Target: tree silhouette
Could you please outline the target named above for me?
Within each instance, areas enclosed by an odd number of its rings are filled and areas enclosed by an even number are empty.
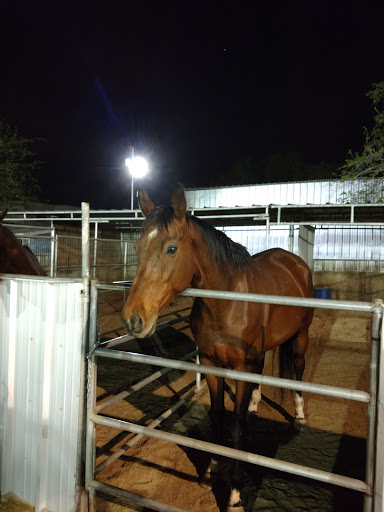
[[[17,128],[13,128],[4,121],[0,119],[0,209],[22,209],[28,201],[36,200],[38,189],[38,182],[34,172],[41,166],[42,162],[37,159],[35,154],[30,148],[35,140],[28,139],[23,137],[18,134]]]

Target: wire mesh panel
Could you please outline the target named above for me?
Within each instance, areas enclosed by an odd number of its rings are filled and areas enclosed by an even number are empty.
[[[56,271],[58,277],[80,277],[81,275],[82,248],[81,237],[59,235],[57,238],[58,243],[57,244]],[[90,245],[92,245],[92,240],[90,240]]]
[[[45,271],[46,271],[47,275],[52,275],[52,253],[54,250],[55,239],[50,236],[50,232],[43,236],[38,236],[18,237],[19,241],[25,246],[29,248],[34,254]]]
[[[90,270],[92,277],[97,277],[100,281],[111,282],[131,279],[134,272],[133,267],[138,263],[133,240],[115,239],[99,239],[90,239],[89,262]],[[67,236],[61,235],[57,237],[58,241],[57,250],[57,276],[62,277],[81,277],[81,259],[82,255],[81,251],[82,247],[81,237]]]

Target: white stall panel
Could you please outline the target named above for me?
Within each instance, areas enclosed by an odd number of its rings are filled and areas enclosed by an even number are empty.
[[[0,490],[3,498],[10,493],[34,506],[36,512],[46,509],[53,512],[70,512],[76,509],[79,450],[81,426],[79,422],[83,409],[84,348],[82,339],[83,323],[82,295],[83,285],[80,280],[10,277],[0,277]]]

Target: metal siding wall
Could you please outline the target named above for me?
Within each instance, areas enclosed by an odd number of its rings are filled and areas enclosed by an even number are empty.
[[[383,246],[384,231],[384,227],[360,226],[341,226],[334,227],[331,226],[325,229],[317,229],[315,237],[315,259],[335,259],[358,260],[379,260],[384,261],[384,244]]]
[[[345,201],[344,193],[357,192],[365,187],[365,181],[352,182],[329,181],[317,181],[255,185],[186,190],[187,205],[192,208],[244,206],[278,204],[282,205],[293,204],[299,205],[312,204],[341,204]],[[335,260],[316,263],[315,269],[333,269],[339,271],[376,271],[384,266],[384,228],[368,226],[323,226],[316,226],[314,253],[315,260]],[[223,229],[229,237],[247,247],[251,254],[262,251],[266,248],[266,228],[243,227],[239,228],[227,227]],[[289,230],[281,226],[276,227],[272,226],[270,230],[269,248],[276,247],[289,248]],[[294,252],[297,252],[297,233],[295,229],[294,246]]]
[[[230,238],[234,241],[246,247],[250,254],[255,254],[263,251],[267,249],[266,236],[266,227],[261,227],[238,226],[234,227],[225,227],[217,228],[225,233]],[[289,227],[283,226],[273,226],[270,228],[269,243],[269,248],[280,247],[289,250]],[[294,252],[297,252],[297,230],[295,230]]]
[[[365,226],[331,226],[325,229],[316,229],[314,247],[315,270],[356,271],[362,271],[375,272],[384,267],[384,228]],[[255,254],[266,249],[266,228],[258,226],[244,226],[242,227],[224,227],[218,228],[227,234],[232,240],[245,246],[251,254]],[[269,238],[269,248],[280,247],[289,250],[289,226],[271,226]],[[294,239],[293,252],[298,253],[298,231],[297,227],[294,231]]]
[[[347,181],[343,182],[339,181],[332,181],[322,180],[318,181],[283,183],[237,186],[186,190],[187,204],[190,208],[247,206],[276,204],[281,205],[294,204],[298,205],[313,204],[342,204],[345,200],[344,193],[357,192],[364,189],[365,181],[359,181],[355,182]]]
[[[1,438],[0,455],[0,488],[2,496],[11,493],[34,506],[37,512],[46,509],[56,512],[69,512],[75,510],[79,440],[79,417],[83,404],[83,392],[80,373],[84,359],[84,349],[82,345],[82,281],[10,278],[0,278],[0,372],[1,392],[0,415]]]

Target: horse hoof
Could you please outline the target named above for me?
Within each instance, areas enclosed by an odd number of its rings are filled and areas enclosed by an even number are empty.
[[[208,490],[212,490],[212,474],[210,470],[207,470],[205,474],[199,483],[201,487]]]
[[[241,504],[237,506],[228,506],[226,512],[245,512],[244,509],[244,508]]]
[[[294,421],[294,428],[297,430],[302,430],[307,425],[306,420],[305,418],[295,418]]]
[[[212,484],[209,476],[208,478],[204,477],[199,483],[201,487],[207,490],[212,490]]]
[[[231,489],[231,493],[229,498],[227,507],[226,512],[244,512],[244,508],[243,508],[239,489],[235,487]]]
[[[212,475],[216,470],[217,472],[217,460],[213,459],[211,459],[210,463],[203,477],[200,481],[200,486],[205,489],[210,490],[212,490]]]

